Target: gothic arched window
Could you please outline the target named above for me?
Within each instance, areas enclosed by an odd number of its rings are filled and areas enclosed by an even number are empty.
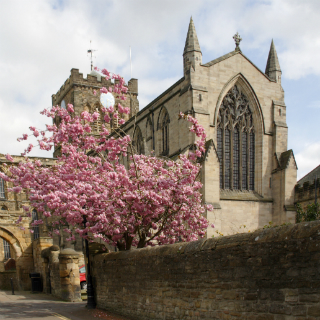
[[[236,85],[231,88],[223,100],[219,110],[217,125],[217,150],[220,162],[220,189],[247,190],[254,190],[254,182],[255,142],[255,136],[252,113],[250,109],[249,102],[246,96],[242,92]]]
[[[5,199],[5,186],[4,181],[1,177],[0,180],[0,197],[1,199]]]
[[[160,151],[160,155],[164,156],[168,156],[169,154],[169,126],[170,120],[169,115],[166,109],[164,107],[161,111],[158,121],[158,130],[161,130],[161,134]]]
[[[146,141],[148,148],[149,152],[150,151],[154,149],[153,144],[153,125],[151,120],[149,116],[147,119],[146,126]]]
[[[137,126],[135,130],[133,141],[133,145],[135,150],[134,151],[138,154],[144,154],[144,152],[143,139],[141,130],[139,126]]]

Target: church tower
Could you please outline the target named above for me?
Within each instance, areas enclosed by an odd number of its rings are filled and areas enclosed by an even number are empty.
[[[105,124],[103,116],[101,112],[101,108],[103,105],[99,91],[102,87],[113,88],[115,83],[112,79],[106,80],[105,77],[94,70],[84,78],[82,73],[80,73],[78,69],[72,69],[69,77],[58,91],[57,93],[52,95],[52,105],[58,105],[65,109],[69,103],[73,104],[76,115],[80,115],[84,110],[90,113],[96,112],[100,112],[100,118],[92,124],[92,133],[98,135],[101,130],[102,123],[109,129],[113,129],[119,127],[118,119],[114,118],[110,124]],[[116,111],[119,102],[122,106],[130,108],[130,115],[123,114],[122,116],[126,122],[131,117],[137,114],[139,110],[138,91],[138,79],[131,78],[127,84],[128,90],[126,94],[126,100],[121,100],[119,96],[114,91],[107,93],[113,97],[112,102]],[[59,147],[54,150],[54,157],[60,153]]]
[[[199,43],[194,24],[192,17],[190,19],[189,27],[186,39],[183,55],[184,75],[185,75],[189,72],[191,67],[194,69],[201,64],[202,64],[202,54]]]
[[[278,58],[277,54],[273,40],[272,40],[269,52],[266,68],[265,73],[270,79],[274,80],[278,83],[281,84],[281,74],[282,74]]]

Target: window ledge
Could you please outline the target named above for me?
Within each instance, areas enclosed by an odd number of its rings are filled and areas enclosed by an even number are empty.
[[[272,199],[267,199],[263,197],[256,192],[255,191],[241,190],[236,190],[220,189],[220,199],[223,200],[242,201],[246,201],[265,202],[272,202]]]

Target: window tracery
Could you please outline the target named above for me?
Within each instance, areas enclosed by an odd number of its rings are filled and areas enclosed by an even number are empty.
[[[248,190],[254,190],[254,174],[255,168],[254,164],[255,156],[255,135],[252,112],[251,112],[248,99],[238,86],[234,85],[228,92],[224,98],[219,109],[217,124],[217,151],[220,162],[220,189]]]

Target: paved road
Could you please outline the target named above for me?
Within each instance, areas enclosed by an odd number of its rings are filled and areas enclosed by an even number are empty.
[[[11,320],[15,320],[19,319],[24,320],[78,320],[104,319],[113,320],[130,320],[127,318],[121,317],[99,309],[92,310],[88,310],[85,308],[86,302],[78,302],[74,303],[70,302],[65,302],[52,297],[51,295],[43,294],[44,293],[33,294],[29,292],[16,292],[15,295],[11,295],[11,292],[5,291],[0,291],[0,319]]]

